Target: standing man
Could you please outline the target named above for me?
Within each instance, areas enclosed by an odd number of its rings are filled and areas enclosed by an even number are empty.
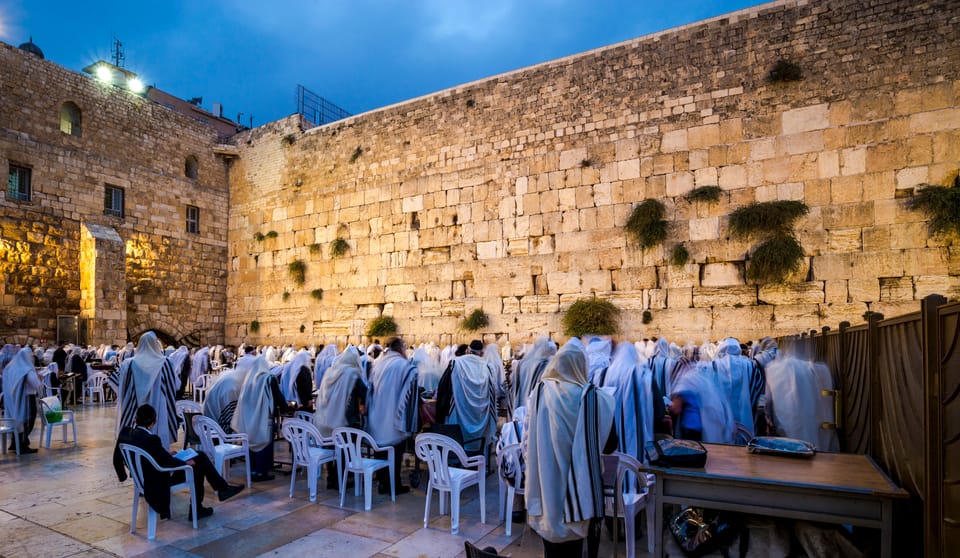
[[[21,453],[36,453],[37,449],[29,447],[29,437],[35,425],[37,413],[37,406],[36,395],[41,383],[33,364],[34,360],[33,352],[30,347],[25,347],[15,354],[13,358],[3,369],[3,376],[2,381],[5,417],[16,419],[18,424]],[[10,449],[14,451],[16,446],[12,443]]]
[[[409,492],[409,487],[402,485],[400,478],[403,451],[407,440],[417,429],[418,408],[417,377],[416,367],[406,358],[406,344],[401,338],[393,338],[388,342],[386,350],[374,361],[370,376],[370,390],[368,396],[369,421],[366,429],[380,446],[394,446],[394,471],[397,495]],[[390,490],[390,481],[387,468],[377,472],[380,494],[388,494]]]
[[[169,359],[163,353],[161,345],[154,332],[148,331],[141,336],[137,349],[133,357],[124,360],[119,371],[119,384],[117,434],[124,427],[133,427],[135,423],[136,411],[142,405],[149,403],[155,410],[158,422],[156,432],[165,447],[169,447],[177,438],[177,419],[175,409],[175,397],[179,383],[179,379]]]
[[[493,382],[494,372],[482,356],[484,348],[481,341],[473,340],[464,355],[454,359],[438,385],[436,418],[441,424],[459,424],[465,443],[465,449],[470,452],[483,451],[487,444],[491,442],[496,432],[497,413],[496,398],[496,389]]]

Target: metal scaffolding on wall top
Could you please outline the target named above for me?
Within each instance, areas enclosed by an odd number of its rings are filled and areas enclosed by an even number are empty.
[[[302,85],[297,85],[297,112],[305,119],[316,125],[321,125],[336,121],[351,116],[352,114],[308,89]]]

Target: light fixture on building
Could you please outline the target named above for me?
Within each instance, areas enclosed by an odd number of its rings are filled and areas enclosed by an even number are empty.
[[[111,83],[113,80],[113,74],[112,70],[108,66],[104,64],[99,64],[96,69],[96,77],[101,81],[107,83]]]
[[[129,90],[134,93],[142,93],[144,90],[144,86],[141,80],[135,77],[128,80],[127,85]]]

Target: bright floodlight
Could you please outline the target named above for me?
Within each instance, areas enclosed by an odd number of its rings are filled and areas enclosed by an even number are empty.
[[[128,86],[129,90],[135,93],[139,93],[143,92],[144,88],[143,82],[137,78],[133,78],[128,81]]]
[[[108,82],[112,81],[113,74],[110,68],[103,65],[97,66],[96,73],[98,79],[104,82]]]

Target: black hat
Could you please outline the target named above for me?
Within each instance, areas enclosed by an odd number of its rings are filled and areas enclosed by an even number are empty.
[[[476,354],[482,354],[484,348],[483,343],[479,340],[474,340],[470,343],[469,347],[472,352]]]

